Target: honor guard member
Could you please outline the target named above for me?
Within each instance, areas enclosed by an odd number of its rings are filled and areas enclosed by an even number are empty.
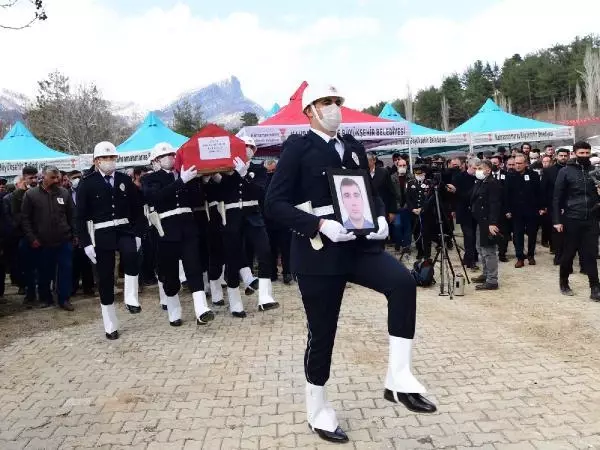
[[[407,202],[407,206],[412,213],[415,226],[413,226],[415,240],[418,252],[417,259],[431,259],[431,253],[432,231],[434,226],[433,207],[434,209],[432,194],[432,182],[425,177],[425,168],[421,165],[416,165],[413,170],[414,172],[414,179],[408,181],[406,190]]]
[[[93,155],[95,170],[88,173],[79,184],[77,195],[77,208],[79,235],[86,254],[93,264],[97,265],[98,283],[103,321],[107,338],[113,340],[119,337],[118,322],[114,305],[114,287],[115,251],[119,251],[124,271],[124,298],[127,309],[133,314],[142,312],[138,297],[138,275],[139,271],[138,256],[145,219],[140,194],[130,178],[126,175],[116,171],[117,150],[111,142],[101,142],[95,146]]]
[[[332,406],[327,402],[325,385],[329,378],[332,353],[341,303],[346,284],[351,281],[386,295],[388,305],[389,363],[385,385],[384,398],[392,402],[401,402],[414,412],[434,412],[436,407],[421,395],[426,390],[411,373],[412,344],[415,331],[416,297],[416,284],[408,270],[392,256],[385,252],[379,242],[387,238],[388,231],[383,202],[375,197],[378,231],[359,238],[347,230],[334,217],[333,201],[327,175],[328,169],[340,169],[363,170],[367,175],[368,165],[364,147],[349,135],[340,136],[336,132],[341,122],[341,106],[344,99],[333,86],[322,87],[309,85],[304,92],[302,102],[303,110],[310,120],[310,133],[300,137],[291,137],[285,142],[279,163],[269,187],[265,201],[265,210],[268,217],[281,223],[292,230],[291,260],[292,270],[296,275],[308,322],[308,341],[304,358],[307,418],[310,428],[326,441],[345,442],[349,439],[340,427]]]
[[[223,290],[225,266],[225,261],[222,232],[223,234],[223,219],[219,211],[219,184],[222,178],[221,174],[217,173],[207,177],[203,177],[203,186],[206,197],[206,206],[208,207],[207,218],[208,216],[207,233],[208,253],[209,257],[208,274],[212,304],[216,306],[224,306],[224,301]],[[243,309],[243,305],[241,305],[241,312]]]
[[[239,289],[240,273],[247,282],[249,270],[240,272],[245,256],[244,240],[248,240],[253,247],[257,256],[259,268],[258,279],[258,308],[263,311],[276,308],[280,305],[273,299],[272,290],[270,254],[270,246],[264,220],[260,211],[259,200],[264,197],[264,188],[266,181],[266,171],[261,164],[262,172],[250,163],[257,146],[251,138],[245,137],[247,155],[249,162],[245,164],[241,158],[234,158],[234,170],[223,175],[220,184],[220,194],[223,205],[224,215],[223,240],[226,262],[225,276],[227,283],[231,314],[237,317],[245,317]]]
[[[158,276],[163,285],[170,325],[179,327],[182,323],[179,293],[181,286],[179,272],[179,261],[182,260],[188,285],[192,294],[195,313],[198,325],[206,324],[214,319],[214,313],[208,308],[204,289],[202,268],[199,253],[199,231],[192,210],[191,192],[188,186],[196,178],[197,172],[194,165],[186,169],[182,166],[180,174],[173,171],[176,150],[169,143],[159,143],[153,149],[150,157],[152,161],[159,164],[161,169],[144,177],[142,181],[144,195],[150,207],[154,208],[159,220],[159,234],[157,248],[157,264]]]

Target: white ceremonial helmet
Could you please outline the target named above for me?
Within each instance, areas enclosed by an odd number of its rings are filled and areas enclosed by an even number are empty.
[[[309,84],[305,89],[303,93],[302,100],[302,110],[305,111],[307,107],[315,102],[320,99],[328,97],[339,97],[343,105],[345,98],[341,95],[335,86],[328,84],[314,84],[316,85]]]
[[[97,144],[94,149],[93,156],[93,160],[99,157],[108,156],[118,156],[116,148],[112,142],[104,141]]]
[[[156,159],[169,154],[175,154],[176,150],[170,143],[162,142],[155,145],[151,151],[149,159],[150,163]]]
[[[250,136],[241,136],[240,139],[244,141],[246,145],[247,146],[251,146],[255,148],[257,147],[257,146],[254,139]]]

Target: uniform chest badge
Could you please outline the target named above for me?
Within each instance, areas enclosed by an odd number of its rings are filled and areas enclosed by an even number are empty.
[[[125,192],[126,187],[125,187],[124,183],[121,183],[119,186],[120,190],[124,192]]]
[[[352,152],[352,158],[356,165],[360,165],[359,159],[357,154],[354,152]]]
[[[249,172],[248,174],[250,178],[254,178],[255,176],[254,172]]]
[[[60,197],[58,197],[57,200],[58,204],[63,205],[64,205],[64,199]]]
[[[415,185],[411,185],[412,190],[413,189],[416,189],[417,186]]]

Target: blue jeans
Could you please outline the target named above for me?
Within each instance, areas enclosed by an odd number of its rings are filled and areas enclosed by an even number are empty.
[[[56,280],[56,288],[59,306],[63,304],[69,300],[72,290],[72,258],[73,251],[71,242],[66,242],[55,247],[44,247],[34,250],[38,264],[40,301],[50,304],[53,302],[50,286],[52,280]]]
[[[396,213],[395,218],[392,224],[392,229],[393,239],[396,246],[401,247],[409,247],[411,244],[412,222],[411,217],[411,213],[407,208],[402,208]]]

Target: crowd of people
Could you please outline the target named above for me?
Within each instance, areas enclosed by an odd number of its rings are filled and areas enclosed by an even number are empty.
[[[600,301],[600,292],[596,259],[598,252],[598,221],[600,173],[600,158],[591,154],[591,146],[584,141],[575,143],[572,150],[545,145],[543,152],[527,143],[510,150],[500,146],[496,152],[486,151],[471,156],[445,159],[440,156],[417,160],[410,175],[408,158],[397,154],[393,155],[391,167],[384,167],[373,154],[369,161],[375,188],[386,204],[392,240],[396,250],[403,254],[410,253],[412,240],[417,250],[416,259],[430,259],[432,243],[441,244],[440,220],[447,245],[451,246],[455,223],[460,225],[463,236],[464,264],[474,271],[483,270],[474,280],[478,290],[498,290],[498,263],[508,263],[508,249],[511,242],[516,256],[514,267],[520,269],[527,265],[536,265],[536,248],[541,229],[540,243],[554,255],[554,265],[560,266],[559,284],[561,293],[574,296],[567,279],[573,270],[573,259],[578,252],[581,272],[588,275],[592,300]],[[437,217],[436,189],[438,193],[441,217]]]

